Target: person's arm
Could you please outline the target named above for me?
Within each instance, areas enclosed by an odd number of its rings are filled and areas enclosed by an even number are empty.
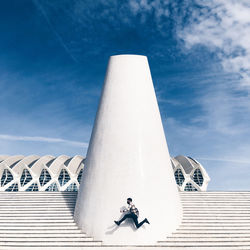
[[[121,213],[124,212],[122,213],[130,211],[130,207],[131,207],[129,204],[128,208],[126,208],[120,211]]]

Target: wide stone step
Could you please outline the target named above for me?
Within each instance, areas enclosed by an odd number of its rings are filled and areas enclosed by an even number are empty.
[[[32,211],[34,212],[38,211],[42,212],[49,211],[59,211],[57,212],[67,211],[71,212],[74,211],[74,208],[68,207],[70,208],[66,207],[46,207],[40,208],[42,207],[36,207],[35,211],[34,211],[34,207],[20,207],[16,208],[4,208],[0,209],[0,212],[13,211]]]
[[[10,195],[3,195],[3,192],[0,191],[1,195],[0,198],[1,200],[5,200],[10,199],[10,200],[21,199],[28,199],[26,200],[34,199],[34,200],[38,199],[42,199],[42,198],[46,200],[46,199],[50,199],[65,200],[69,199],[76,200],[77,197],[76,196],[72,196],[54,195],[52,196],[44,194],[45,195],[36,195],[28,194],[32,192],[30,192],[26,195],[14,195],[16,196]]]
[[[15,234],[19,233],[28,234],[32,233],[35,234],[56,234],[60,233],[61,234],[78,233],[82,233],[82,231],[78,228],[69,229],[67,228],[59,228],[61,229],[55,228],[47,228],[47,227],[42,229],[36,228],[34,231],[34,228],[30,227],[31,228],[24,227],[26,228],[17,228],[11,229],[7,228],[3,229],[0,228],[0,234]]]
[[[50,204],[52,203],[44,204],[34,204],[30,203],[32,204],[21,204],[9,205],[5,204],[7,205],[2,204],[0,205],[0,209],[13,208],[11,209],[20,208],[49,208],[47,207],[56,208],[60,208],[71,207],[75,207],[75,205],[73,204]]]
[[[8,236],[4,237],[0,237],[0,245],[5,242],[25,242],[29,243],[30,242],[80,242],[93,241],[93,238],[91,237],[73,237],[75,236],[69,237],[28,237],[30,238],[24,237],[11,237]]]
[[[74,229],[78,229],[78,227],[74,225],[43,225],[45,226],[37,225],[31,225],[33,226],[27,225],[28,226],[16,224],[17,225],[5,225],[1,224],[0,227],[0,231],[5,229],[6,231],[9,230],[28,230],[26,229],[33,230],[52,230],[50,229],[57,230],[63,230]]]
[[[182,202],[182,207],[186,208],[187,207],[196,207],[198,208],[207,207],[211,208],[209,207],[241,207],[245,208],[246,207],[250,207],[250,203],[248,203],[240,204],[236,202],[234,203],[227,203],[229,202],[221,203],[208,203],[205,202],[197,204],[193,203],[187,204],[188,203],[184,204]]]
[[[68,215],[64,216],[63,213],[61,216],[56,214],[38,215],[40,214],[35,215],[31,215],[15,214],[14,216],[9,214],[8,214],[4,216],[0,215],[0,221],[4,221],[4,220],[8,221],[19,220],[45,220],[49,219],[54,220],[74,220],[73,215],[67,216]]]
[[[52,200],[21,200],[15,200],[17,201],[12,200],[0,201],[1,206],[12,205],[17,205],[15,204],[22,205],[26,205],[31,203],[32,204],[38,205],[43,204],[57,204],[61,205],[61,204],[65,205],[66,204],[71,204],[73,205],[77,202],[73,201],[69,201],[61,200],[62,201],[54,200],[54,199]]]
[[[249,200],[227,200],[229,199],[225,200],[221,199],[215,200],[217,199],[211,199],[211,200],[206,199],[196,200],[189,199],[185,200],[181,200],[181,203],[184,204],[195,204],[197,205],[205,203],[211,204],[212,203],[230,203],[234,204],[236,203],[245,204],[249,204],[250,202]]]
[[[69,247],[76,246],[83,246],[81,247],[88,246],[100,246],[101,244],[101,242],[95,241],[89,241],[71,242],[63,242],[59,241],[49,242],[33,242],[31,241],[27,242],[17,241],[15,242],[0,242],[0,246],[11,246],[15,247],[24,246],[30,247],[35,246],[37,247],[48,246],[52,247],[57,246]]]
[[[51,233],[42,233],[30,232],[31,231],[24,233],[20,232],[16,232],[0,233],[0,238],[8,237],[9,238],[66,238],[70,237],[77,238],[91,238],[93,237],[89,237],[84,233],[68,233],[68,230],[67,232],[55,233],[57,232]]]
[[[203,203],[205,204],[194,205],[196,204],[186,205],[185,204],[182,206],[184,209],[189,208],[193,208],[191,209],[195,208],[197,209],[210,208],[228,208],[228,207],[245,209],[250,207],[250,205],[246,204],[246,205],[233,204],[235,205],[224,203],[226,204],[209,204]]]
[[[95,250],[99,249],[110,250],[157,250],[155,249],[164,250],[180,250],[184,248],[183,247],[175,246],[174,247],[162,246],[158,244],[159,245],[147,246],[147,247],[139,245],[126,247],[127,246],[102,246],[104,247],[96,246],[97,247],[89,246],[80,247],[74,246],[69,247],[57,246],[53,246],[53,250],[91,250],[95,249]],[[40,250],[51,249],[51,247],[49,246],[35,247],[29,247],[25,246],[27,247],[18,247],[18,250]],[[249,250],[249,247],[245,246],[236,246],[230,247],[226,246],[222,248],[219,249],[228,250]],[[200,247],[191,247],[185,248],[183,249],[191,250],[211,250],[214,248],[206,247],[202,247],[198,246]],[[0,250],[13,250],[13,248],[11,247],[6,246],[2,247],[0,245]]]
[[[193,216],[193,214],[185,214],[183,217],[183,219],[188,219],[193,220],[198,219],[196,220],[209,219],[221,219],[219,218],[226,219],[234,218],[245,219],[250,219],[250,214],[246,213],[246,214],[237,213],[239,214],[217,214],[219,215],[213,214],[201,214]]]
[[[238,223],[243,224],[243,223],[245,224],[249,224],[250,226],[250,220],[242,219],[243,220],[234,219],[230,218],[232,219],[222,220],[223,219],[214,220],[187,220],[183,219],[182,222],[182,224],[196,224],[194,225],[206,224],[210,225],[211,224],[223,224],[221,225],[228,224],[240,224]]]
[[[250,239],[249,241],[239,242],[227,241],[229,242],[215,242],[211,241],[203,242],[197,242],[181,241],[175,242],[177,241],[159,241],[158,244],[171,247],[178,246],[185,247],[183,248],[187,249],[187,247],[205,247],[203,246],[214,248],[219,247],[230,246],[228,247],[237,246],[246,246],[250,248]]]
[[[222,227],[224,226],[218,227],[204,227],[206,226],[202,227],[203,226],[198,227],[186,226],[186,227],[181,225],[180,228],[177,229],[178,231],[183,230],[188,230],[199,231],[197,230],[204,231],[208,231],[206,232],[213,231],[217,231],[217,232],[225,230],[223,231],[227,232],[226,231],[230,232],[234,231],[232,232],[243,231],[248,231],[249,233],[250,227],[243,227],[245,226],[239,227]]]
[[[40,214],[42,216],[52,215],[63,216],[72,216],[74,211],[75,210],[67,210],[69,209],[61,211],[55,210],[54,211],[48,210],[40,210],[36,211],[28,210],[12,210],[0,211],[0,216],[23,216],[36,216]]]
[[[39,200],[43,199],[46,200],[52,200],[52,199],[61,201],[62,200],[76,200],[77,197],[75,196],[48,196],[44,195],[34,196],[27,194],[29,195],[23,196],[11,196],[5,195],[7,196],[2,195],[1,191],[0,194],[1,192],[0,200],[3,201],[10,199],[11,200],[32,200],[30,199]]]
[[[250,242],[250,237],[215,237],[217,238],[209,237],[204,238],[202,237],[189,237],[191,238],[185,237],[168,237],[167,240],[169,242],[191,242],[195,243],[204,242],[211,242],[215,243],[228,242]]]
[[[10,224],[12,225],[16,223],[19,224],[28,224],[32,223],[37,224],[55,223],[62,224],[70,224],[74,223],[75,225],[74,219],[70,218],[71,219],[66,219],[64,218],[60,220],[56,219],[53,216],[52,218],[54,219],[48,218],[44,219],[40,218],[33,219],[27,218],[29,219],[19,219],[15,218],[7,219],[0,219],[0,225],[5,224]]]
[[[243,233],[248,234],[250,233],[250,229],[246,228],[248,229],[241,228],[230,230],[232,229],[225,230],[224,228],[222,229],[215,228],[217,229],[209,228],[204,228],[206,229],[199,228],[195,228],[189,229],[191,228],[187,228],[183,227],[185,228],[177,228],[175,232],[176,233],[192,233],[197,234],[195,233],[207,234],[216,233],[214,234],[221,233],[226,233],[230,234],[234,233],[241,234]],[[193,231],[190,231],[191,230]]]
[[[250,199],[250,195],[246,197],[247,196],[240,196],[234,195],[236,196],[212,196],[214,197],[208,196],[185,196],[187,197],[183,196],[180,197],[181,201],[199,201],[203,200],[212,201],[224,201],[229,200],[233,201],[237,200],[244,201],[249,201]]]
[[[230,212],[236,211],[240,211],[245,212],[250,211],[250,209],[239,207],[241,208],[216,208],[210,207],[212,208],[207,207],[201,208],[194,207],[192,208],[184,208],[183,210],[184,212],[188,212],[193,211],[194,213],[199,212],[207,212],[211,211],[218,212],[227,212],[232,211]]]
[[[26,194],[24,195],[12,194],[15,192],[7,192],[5,193],[0,191],[0,199],[3,200],[11,199],[12,200],[25,199],[29,200],[32,199],[36,200],[37,199],[53,199],[64,200],[69,199],[76,200],[77,196],[73,195],[74,196],[68,195],[48,195],[48,191],[47,194],[35,194],[32,192],[26,192]]]
[[[65,232],[61,233],[36,233],[28,232],[30,233],[25,233],[19,232],[21,233],[16,232],[14,233],[8,233],[7,235],[5,234],[0,234],[0,238],[2,238],[6,237],[15,239],[16,238],[53,238],[84,238],[93,239],[92,237],[88,236],[84,233],[69,233]]]
[[[182,223],[180,226],[180,228],[185,227],[208,227],[206,228],[215,227],[221,227],[226,228],[224,227],[229,228],[229,227],[236,228],[242,228],[240,227],[250,228],[250,224],[245,223],[247,224],[231,223],[226,224],[218,223],[210,224],[206,223],[202,224],[198,223],[197,224],[193,223]]]
[[[210,232],[202,232],[204,233],[195,232],[197,233],[188,231],[186,233],[182,232],[177,233],[173,233],[172,236],[166,237],[169,238],[173,237],[188,238],[217,238],[224,237],[234,238],[249,237],[250,239],[250,232],[246,233],[242,232],[243,233],[224,232],[214,232],[208,233]]]
[[[208,195],[217,194],[215,195],[219,194],[218,195],[224,194],[222,195],[229,194],[250,194],[250,191],[213,191],[197,192],[186,192],[180,191],[179,194],[182,195],[189,195],[187,196],[194,195]]]
[[[233,201],[249,202],[250,198],[250,195],[246,197],[244,196],[237,196],[233,197],[225,196],[215,196],[211,197],[206,196],[188,197],[180,197],[180,200],[184,202],[195,202],[206,201],[215,202],[220,201],[224,202],[226,201],[230,201],[235,202]]]
[[[194,214],[199,216],[200,215],[205,215],[203,216],[209,215],[214,216],[231,215],[241,215],[246,216],[244,215],[249,215],[249,212],[247,211],[236,211],[238,210],[232,211],[219,211],[221,210],[217,211],[196,211],[195,213],[191,210],[189,211],[183,211],[183,216],[187,216],[188,214],[188,216],[192,214],[194,217]]]

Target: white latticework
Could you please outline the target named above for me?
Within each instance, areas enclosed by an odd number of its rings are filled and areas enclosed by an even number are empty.
[[[0,156],[0,191],[78,191],[78,190],[82,175],[84,166],[84,157],[79,155],[72,157],[62,155],[58,157],[55,157],[48,155],[41,157],[34,155],[25,157],[18,155],[16,156]],[[171,159],[177,185],[180,191],[206,191],[208,183],[210,179],[206,171],[202,166],[202,165],[192,158],[183,156],[178,156]]]
[[[171,158],[173,168],[176,182],[178,187],[180,191],[206,191],[207,189],[208,183],[210,179],[206,171],[202,165],[196,160],[190,157],[181,156],[181,155],[174,158]]]
[[[34,155],[28,156],[26,157],[18,155],[19,156],[0,156],[0,179],[1,183],[0,187],[0,191],[77,191],[79,187],[79,183],[81,178],[84,165],[84,157],[79,155],[72,157],[62,155],[58,157],[55,157],[48,155],[41,157]]]

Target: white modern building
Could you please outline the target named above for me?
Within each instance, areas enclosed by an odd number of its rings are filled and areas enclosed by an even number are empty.
[[[13,156],[8,156],[0,156],[0,174],[1,182],[0,191],[77,191],[78,189],[84,165],[84,158],[78,155],[71,157],[64,155],[58,157],[54,157],[50,155],[46,155],[42,157],[36,155],[32,155],[25,157],[21,155]]]
[[[1,183],[0,187],[0,191],[78,191],[83,171],[84,171],[84,165],[85,157],[78,155],[71,157],[64,155],[56,157],[50,155],[46,155],[41,157],[36,155],[25,156],[19,155],[14,156],[0,155],[0,179]],[[210,179],[204,167],[197,161],[188,157],[182,156],[171,158],[173,169],[173,174],[175,177],[176,183],[180,191],[206,191],[208,183]]]
[[[72,250],[91,250],[95,249],[116,250],[153,250],[162,249],[223,250],[250,249],[250,192],[206,192],[210,179],[202,165],[194,158],[182,156],[170,157],[165,137],[147,58],[143,56],[129,55],[111,56],[108,66],[101,98],[90,141],[86,159],[79,155],[72,157],[62,155],[58,157],[33,155],[25,157],[20,155],[12,156],[0,155],[0,250],[14,249],[19,250],[63,249]],[[137,229],[129,220],[118,226],[113,221],[121,216],[119,210],[128,197],[132,197],[140,211],[139,219],[147,217],[151,223]]]
[[[171,160],[174,172],[176,182],[180,191],[206,191],[210,179],[204,167],[196,160],[190,157],[186,157],[184,156],[180,155],[170,159]]]

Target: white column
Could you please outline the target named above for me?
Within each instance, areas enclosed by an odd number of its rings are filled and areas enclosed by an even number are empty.
[[[100,102],[87,154],[84,172],[79,190],[75,212],[75,220],[82,229],[97,240],[101,240],[106,244],[124,244],[128,245],[141,244],[154,244],[158,240],[162,240],[177,228],[182,216],[182,212],[179,195],[175,181],[161,119],[149,68],[147,57],[135,55],[119,55],[110,57]],[[132,198],[134,203],[140,212],[139,221],[147,217],[151,224],[147,224],[136,230],[131,222],[122,223],[119,227],[114,224],[114,220],[118,220],[121,216],[120,207],[125,205],[128,197]]]

